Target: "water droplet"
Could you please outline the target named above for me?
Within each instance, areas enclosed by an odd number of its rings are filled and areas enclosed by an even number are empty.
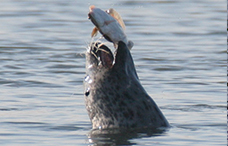
[[[86,83],[90,78],[88,74],[85,78]]]

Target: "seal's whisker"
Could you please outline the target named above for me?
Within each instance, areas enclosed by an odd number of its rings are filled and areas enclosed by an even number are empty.
[[[106,53],[110,54],[111,53],[105,50],[106,49],[99,48],[97,49]]]
[[[97,60],[98,58],[98,57],[92,50],[91,53]]]

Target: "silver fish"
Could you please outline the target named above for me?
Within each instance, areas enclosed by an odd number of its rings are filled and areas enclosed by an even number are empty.
[[[123,41],[128,47],[130,50],[133,46],[133,42],[128,40],[124,32],[125,25],[121,17],[114,9],[110,9],[106,12],[94,6],[90,6],[90,10],[89,15],[88,13],[89,18],[96,27],[93,30],[91,35],[92,37],[95,36],[98,30],[104,37],[107,40],[114,43],[115,48],[117,48],[117,45],[119,41]]]

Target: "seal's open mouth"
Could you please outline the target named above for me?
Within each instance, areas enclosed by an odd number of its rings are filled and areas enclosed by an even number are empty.
[[[90,47],[90,52],[96,59],[98,63],[98,66],[102,66],[108,68],[112,68],[114,61],[114,57],[112,51],[105,45],[99,42],[95,42],[97,43],[92,43]]]
[[[131,76],[138,79],[134,64],[130,51],[124,42],[120,41],[118,44],[118,48],[115,51],[113,56],[113,54],[111,50],[105,45],[101,43],[98,42],[94,43],[91,44],[89,49],[86,54],[86,59],[87,61],[86,66],[88,75],[89,74],[91,74],[91,76],[94,76],[95,74],[99,74],[103,73],[108,70],[112,72],[121,72],[121,74],[126,74],[127,76]]]

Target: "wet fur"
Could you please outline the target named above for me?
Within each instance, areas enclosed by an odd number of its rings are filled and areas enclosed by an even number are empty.
[[[87,63],[87,81],[85,81],[85,95],[86,107],[94,129],[121,128],[138,128],[151,127],[155,128],[162,127],[166,127],[169,125],[167,121],[160,110],[152,99],[146,92],[140,83],[134,65],[130,52],[126,45],[122,42],[119,42],[115,60],[115,63],[111,69],[103,67],[99,65],[99,60],[90,52],[92,51],[87,51],[86,55]]]

